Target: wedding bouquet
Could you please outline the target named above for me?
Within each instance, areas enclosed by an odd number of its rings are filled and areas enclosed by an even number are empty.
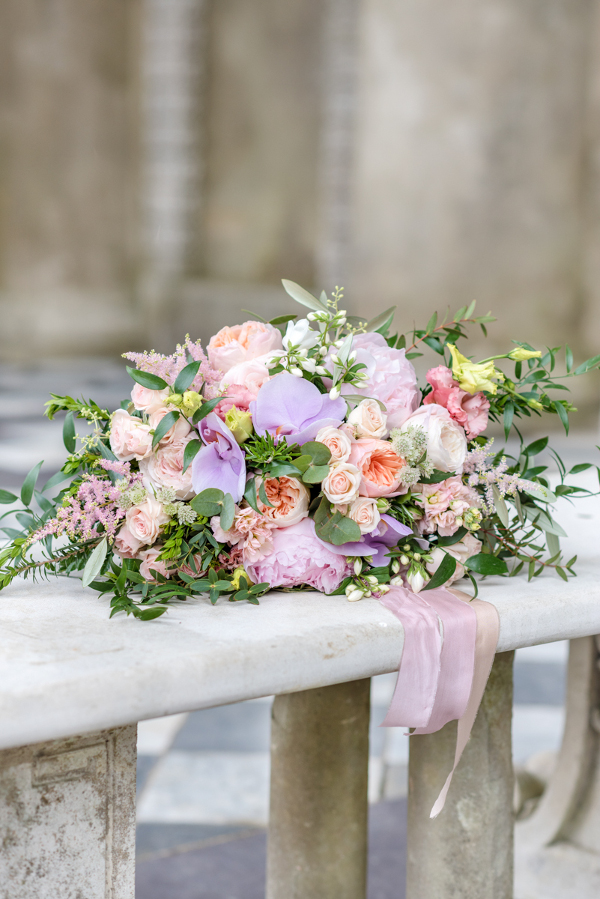
[[[492,315],[474,317],[475,303],[439,323],[435,313],[425,328],[392,335],[393,308],[369,322],[345,314],[342,289],[317,298],[293,282],[283,281],[286,292],[309,311],[305,318],[289,315],[222,328],[204,349],[188,337],[173,355],[127,353],[133,391],[115,412],[102,409],[94,401],[51,395],[47,417],[66,411],[63,433],[68,456],[61,471],[36,490],[41,462],[27,475],[19,497],[0,490],[12,526],[2,528],[10,541],[0,552],[0,589],[18,575],[83,573],[83,584],[110,596],[111,616],[121,611],[146,621],[165,613],[169,603],[207,594],[213,604],[221,597],[254,603],[268,590],[316,590],[354,600],[386,594],[391,585],[403,585],[417,594],[468,576],[477,590],[475,575],[515,575],[525,568],[530,579],[549,567],[567,581],[577,558],[564,560],[560,548],[561,526],[553,519],[552,506],[558,496],[586,495],[585,488],[567,483],[567,471],[555,452],[560,484],[550,489],[546,467],[536,462],[549,443],[547,436],[526,445],[515,422],[545,413],[557,415],[568,433],[569,401],[553,392],[567,390],[564,381],[600,366],[599,355],[574,368],[572,352],[566,347],[564,373],[556,374],[559,348],[540,350],[519,341],[509,352],[474,363],[456,348],[470,324],[479,325],[484,333]],[[420,389],[412,363],[426,348],[440,357]],[[489,422],[499,422],[507,439],[513,431],[519,442],[510,454],[485,435]],[[512,367],[510,373],[495,366],[501,360]],[[593,466],[576,465],[569,475]]]

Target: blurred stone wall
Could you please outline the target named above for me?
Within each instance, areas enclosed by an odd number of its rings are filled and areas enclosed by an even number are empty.
[[[480,310],[498,315],[497,346],[511,337],[555,345],[569,339],[578,354],[597,352],[600,341],[600,0],[320,0],[6,0],[0,7],[0,350],[4,358],[122,350],[129,345],[167,347],[187,331],[205,337],[246,308],[268,316],[290,305],[278,285],[283,276],[317,288],[345,284],[349,310],[371,314],[398,303],[400,325],[424,322],[434,310],[478,300]],[[598,404],[592,381],[581,399]]]

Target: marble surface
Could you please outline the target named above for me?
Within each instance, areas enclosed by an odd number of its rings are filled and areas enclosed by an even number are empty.
[[[120,616],[109,621],[105,601],[75,580],[63,579],[36,584],[20,581],[0,594],[0,749],[167,715],[375,675],[397,670],[402,652],[403,630],[397,619],[374,599],[350,604],[342,597],[327,597],[317,594],[269,594],[258,607],[221,602],[213,608],[205,597],[175,608],[155,622],[140,622]],[[554,575],[545,575],[528,584],[524,576],[513,579],[489,578],[482,584],[481,595],[498,607],[501,623],[498,651],[600,633],[600,555],[596,547],[600,510],[597,498],[573,508],[564,502],[559,517],[571,537],[564,540],[565,554],[579,553],[578,577],[565,583]]]

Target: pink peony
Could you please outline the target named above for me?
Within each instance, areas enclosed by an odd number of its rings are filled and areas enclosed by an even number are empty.
[[[360,496],[375,497],[397,495],[400,487],[400,473],[406,462],[394,452],[390,443],[382,440],[364,438],[356,441],[352,447],[349,461],[359,469],[361,476],[359,491]]]
[[[434,389],[424,400],[424,404],[437,404],[447,409],[453,419],[464,427],[468,438],[473,439],[486,429],[488,422],[489,401],[484,393],[480,392],[473,395],[461,389],[457,381],[453,379],[451,369],[441,365],[428,371],[427,379]]]
[[[192,469],[190,465],[184,473],[183,468],[185,447],[192,437],[186,437],[159,448],[147,458],[140,463],[140,470],[155,489],[159,487],[169,487],[175,489],[177,498],[183,500],[190,499],[194,494],[192,483]]]
[[[110,444],[112,451],[120,461],[141,460],[148,456],[151,450],[152,440],[149,426],[144,424],[139,418],[130,415],[125,410],[119,409],[113,413],[111,421]]]
[[[169,521],[169,517],[164,511],[162,504],[154,498],[149,496],[144,502],[128,510],[126,514],[126,522],[131,536],[142,544],[153,544],[158,538],[161,527]]]
[[[149,415],[163,408],[169,394],[169,387],[159,390],[155,390],[144,387],[138,383],[136,383],[131,393],[131,399],[136,409]]]
[[[175,442],[179,442],[189,434],[192,429],[190,425],[186,419],[180,416],[177,422],[169,429],[165,435],[159,442],[158,446],[162,448],[167,446]],[[168,407],[163,407],[150,415],[149,422],[151,429],[155,430],[158,426],[160,422],[169,411],[173,411],[173,409]]]
[[[140,574],[145,580],[156,583],[154,573],[157,573],[168,579],[169,579],[172,572],[167,566],[166,561],[157,559],[163,549],[162,548],[153,548],[146,550],[139,555],[142,560],[140,567]]]
[[[269,324],[259,322],[249,321],[233,327],[225,327],[212,337],[208,345],[207,351],[210,362],[213,367],[224,373],[229,372],[233,367],[266,354],[283,347],[281,334],[278,329]]]
[[[345,556],[334,553],[315,534],[314,522],[310,518],[306,518],[299,523],[287,528],[275,529],[272,534],[273,549],[269,554],[256,563],[245,566],[255,583],[269,583],[271,588],[282,587],[290,587],[307,584],[324,593],[332,593],[351,571]]]
[[[357,334],[353,341],[353,349],[357,351],[356,363],[365,363],[368,378],[360,389],[352,387],[348,392],[378,399],[386,406],[387,426],[389,430],[401,426],[408,417],[417,409],[420,399],[420,392],[417,388],[416,374],[412,364],[405,359],[405,349],[393,349],[388,346],[382,335],[375,333]]]
[[[135,558],[138,551],[142,544],[131,532],[125,523],[116,535],[114,543],[114,551],[122,558]]]

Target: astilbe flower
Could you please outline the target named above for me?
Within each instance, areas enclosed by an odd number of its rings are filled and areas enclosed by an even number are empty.
[[[66,535],[70,538],[85,541],[91,540],[102,532],[112,539],[115,535],[126,513],[122,498],[128,493],[141,489],[145,491],[141,482],[141,475],[129,473],[115,484],[96,475],[84,474],[82,482],[74,495],[65,497],[64,501],[55,518],[50,520],[31,536],[29,542],[34,543],[50,535],[59,536]]]
[[[200,341],[193,342],[187,334],[184,343],[178,344],[174,353],[169,356],[162,355],[153,351],[141,353],[130,352],[123,354],[125,358],[133,362],[139,370],[148,372],[158,376],[172,386],[181,370],[188,364],[186,353],[190,355],[194,361],[200,361],[201,363],[198,373],[189,389],[198,391],[204,382],[206,386],[204,393],[206,398],[212,398],[218,395],[218,383],[222,377],[221,373],[212,368],[202,347]]]
[[[482,447],[478,447],[469,451],[466,458],[463,471],[468,475],[468,484],[472,487],[483,488],[482,505],[487,514],[492,515],[495,511],[495,505],[493,487],[497,488],[502,497],[508,496],[514,497],[517,492],[525,489],[530,484],[516,474],[508,474],[507,471],[509,466],[506,457],[502,457],[498,465],[494,466],[490,460],[494,455],[492,438]]]

